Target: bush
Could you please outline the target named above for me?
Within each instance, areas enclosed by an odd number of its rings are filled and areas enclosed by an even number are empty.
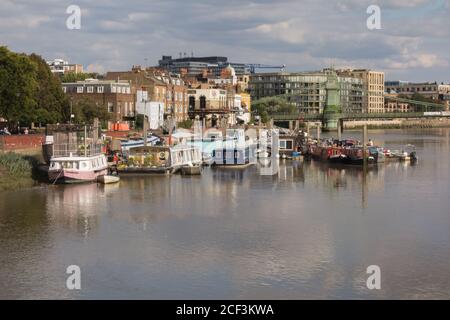
[[[178,127],[180,128],[191,129],[193,124],[193,121],[190,119],[185,120],[180,122],[178,122]]]
[[[32,167],[31,163],[22,156],[11,152],[10,153],[0,154],[0,166],[6,169],[7,173],[8,173],[14,176],[19,177],[31,176],[32,171]]]

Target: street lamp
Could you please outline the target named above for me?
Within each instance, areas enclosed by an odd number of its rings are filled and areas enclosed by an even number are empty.
[[[70,113],[69,124],[73,123],[72,122],[73,117],[74,119],[73,108],[73,97],[70,97]]]

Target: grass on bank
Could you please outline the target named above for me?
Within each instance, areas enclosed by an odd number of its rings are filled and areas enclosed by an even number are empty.
[[[26,187],[30,187],[34,185],[33,174],[33,168],[37,165],[37,160],[33,157],[10,152],[8,153],[0,153],[0,191],[13,190]]]

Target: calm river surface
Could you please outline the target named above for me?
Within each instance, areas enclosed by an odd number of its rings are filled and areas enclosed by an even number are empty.
[[[365,177],[359,168],[332,168],[313,162],[280,161],[280,173],[272,177],[260,175],[258,167],[250,167],[245,170],[206,169],[201,177],[165,176],[123,177],[119,185],[105,186],[96,185],[56,186],[44,185],[27,190],[0,193],[0,299],[92,299],[96,298],[181,299],[306,299],[312,298],[365,299],[393,298],[398,299],[421,299],[450,298],[450,129],[430,129],[426,130],[402,130],[370,131],[369,135],[377,143],[395,147],[410,143],[416,146],[420,158],[417,164],[389,163],[370,170]],[[81,290],[69,291],[66,287],[66,267],[77,264],[81,269]],[[381,290],[368,290],[366,269],[370,264],[381,267]],[[344,136],[359,138],[358,132],[346,132]]]

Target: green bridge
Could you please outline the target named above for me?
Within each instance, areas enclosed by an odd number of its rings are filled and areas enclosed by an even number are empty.
[[[424,117],[428,118],[434,115],[424,115],[424,112],[404,112],[402,113],[342,113],[336,113],[335,116],[340,119],[347,120],[354,120],[377,119],[384,119],[407,118],[419,118]],[[320,121],[324,120],[324,114],[313,114],[297,113],[293,114],[277,113],[270,116],[274,121],[289,121],[293,120],[308,121]],[[435,117],[442,117],[442,114],[436,114]]]
[[[365,120],[407,118],[450,117],[450,112],[443,112],[446,106],[430,101],[421,101],[402,98],[384,93],[382,96],[387,100],[406,103],[410,104],[417,111],[423,111],[421,112],[376,113],[348,113],[342,112],[342,108],[340,98],[340,88],[336,72],[329,72],[325,86],[326,92],[326,102],[322,113],[317,113],[313,114],[307,113],[275,114],[270,114],[274,122],[281,122],[286,121],[290,122],[288,127],[291,127],[292,122],[296,122],[296,126],[301,122],[320,121],[324,130],[342,130],[344,121],[359,120]],[[361,89],[362,94],[382,95],[376,92],[368,91]],[[284,97],[292,98],[292,94],[284,95]]]
[[[450,112],[444,111],[445,105],[429,102],[419,101],[389,96],[385,96],[386,99],[408,103],[423,110],[422,112],[407,112],[385,113],[352,113],[338,112],[339,108],[330,108],[326,107],[324,113],[317,113],[313,114],[307,113],[292,113],[288,114],[284,113],[280,113],[272,114],[271,117],[274,122],[294,121],[297,122],[321,122],[324,129],[333,130],[337,130],[343,127],[343,121],[362,120],[380,120],[416,118],[450,117]]]

